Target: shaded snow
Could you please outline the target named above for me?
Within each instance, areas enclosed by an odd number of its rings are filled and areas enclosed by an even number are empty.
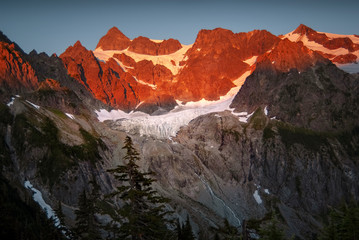
[[[168,138],[175,135],[181,127],[187,125],[192,120],[204,114],[226,111],[227,110],[232,112],[232,114],[238,116],[241,122],[246,122],[251,115],[249,114],[234,113],[232,109],[229,107],[232,102],[235,95],[239,90],[246,78],[250,74],[250,70],[234,81],[240,84],[233,88],[224,96],[220,97],[220,100],[216,101],[210,101],[203,99],[196,102],[188,102],[184,104],[177,100],[178,106],[167,114],[156,116],[151,116],[148,114],[141,112],[136,112],[126,113],[120,110],[111,110],[110,112],[104,109],[96,110],[94,111],[98,116],[98,120],[102,122],[108,120],[116,121],[116,124],[120,129],[128,131],[136,131],[141,135],[150,135],[162,138]]]
[[[255,190],[254,194],[253,195],[254,198],[258,204],[261,204],[262,202],[262,200],[259,194],[258,190]]]
[[[34,108],[39,109],[40,109],[40,106],[37,105],[27,100],[25,101],[34,107]]]
[[[267,117],[268,115],[268,107],[267,105],[264,109],[264,113]]]
[[[29,180],[25,181],[24,186],[29,189],[32,190],[33,194],[33,200],[39,204],[42,209],[46,212],[47,216],[49,219],[52,218],[55,220],[55,226],[57,226],[57,228],[60,224],[60,222],[54,211],[51,207],[51,206],[47,204],[44,200],[40,191],[33,187]]]
[[[73,115],[69,113],[65,113],[67,117],[69,117],[71,119],[75,119],[74,115]]]
[[[12,105],[13,105],[15,99],[13,96],[8,104],[7,102],[7,106],[10,107]]]

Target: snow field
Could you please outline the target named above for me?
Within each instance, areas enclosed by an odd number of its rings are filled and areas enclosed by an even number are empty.
[[[222,112],[227,110],[232,112],[233,115],[238,116],[241,122],[247,122],[248,118],[253,114],[243,113],[234,113],[232,109],[229,107],[233,100],[241,85],[238,85],[231,89],[225,96],[221,96],[219,101],[210,101],[203,99],[196,102],[188,102],[184,104],[177,100],[178,106],[167,114],[156,116],[151,116],[148,114],[141,112],[134,112],[126,113],[120,110],[111,110],[110,112],[104,109],[96,110],[94,112],[98,115],[98,119],[101,123],[106,120],[116,121],[116,125],[122,129],[128,131],[136,130],[141,135],[147,135],[162,138],[169,138],[176,135],[176,134],[181,127],[187,125],[192,120],[198,117],[209,113]],[[250,70],[235,81],[242,84],[250,74]]]

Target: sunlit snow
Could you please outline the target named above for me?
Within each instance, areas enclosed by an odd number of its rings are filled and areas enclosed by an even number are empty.
[[[130,51],[127,49],[119,51],[120,50],[105,50],[105,51],[100,48],[95,49],[93,52],[97,59],[101,60],[106,62],[109,59],[115,54],[119,54],[123,53],[135,60],[137,62],[144,60],[152,61],[155,66],[157,64],[162,65],[169,69],[175,76],[182,67],[178,64],[184,60],[185,54],[193,45],[182,45],[182,48],[175,52],[171,54],[165,55],[159,55],[155,56],[151,55],[135,53]],[[124,70],[129,67],[126,66],[116,59],[121,66]],[[175,64],[174,66],[173,61]]]
[[[251,66],[256,63],[258,56],[254,56],[244,61],[246,63]]]
[[[47,204],[44,200],[40,191],[33,187],[29,180],[25,181],[24,186],[29,189],[32,190],[33,194],[33,198],[35,202],[37,202],[40,206],[46,213],[48,218],[53,218],[55,221],[55,226],[59,226],[60,222],[54,211],[51,207],[51,206]]]
[[[241,122],[246,122],[251,115],[247,113],[234,113],[232,109],[229,107],[235,95],[240,89],[241,85],[237,85],[228,92],[227,95],[220,97],[220,100],[216,101],[201,100],[196,102],[188,102],[184,104],[177,100],[178,106],[168,113],[158,116],[151,116],[148,114],[141,112],[136,112],[126,113],[120,110],[111,110],[110,112],[104,109],[96,110],[94,111],[98,116],[98,120],[102,122],[108,120],[116,121],[116,126],[122,130],[131,131],[135,131],[141,135],[149,135],[164,138],[168,138],[175,135],[181,127],[187,125],[192,120],[202,115],[210,113],[221,112],[226,110],[231,111],[233,115],[237,116]],[[233,82],[243,83],[250,73],[249,71]]]

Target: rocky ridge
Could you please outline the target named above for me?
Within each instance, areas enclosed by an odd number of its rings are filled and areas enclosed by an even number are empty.
[[[311,49],[317,52],[326,58],[330,59],[333,63],[341,64],[354,63],[358,61],[359,55],[359,39],[357,35],[344,35],[325,33],[318,32],[302,24],[292,32],[287,34],[282,37],[287,38],[295,42],[302,42],[306,46]]]

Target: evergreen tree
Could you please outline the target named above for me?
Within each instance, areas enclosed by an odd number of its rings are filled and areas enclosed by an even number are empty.
[[[124,165],[120,165],[113,169],[109,170],[109,172],[113,173],[116,179],[123,183],[123,185],[119,186],[111,196],[118,196],[123,202],[122,208],[118,210],[121,220],[120,233],[121,239],[130,239],[134,240],[151,239],[168,239],[171,234],[168,230],[166,226],[167,221],[164,217],[171,212],[165,210],[165,204],[169,200],[160,196],[150,187],[155,180],[149,177],[154,174],[151,172],[142,173],[136,163],[140,159],[137,150],[133,147],[133,143],[131,138],[127,136],[123,147],[127,152],[124,159],[127,163]]]
[[[62,206],[61,201],[58,201],[58,205],[57,206],[54,210],[59,221],[57,222],[57,226],[58,228],[66,237],[71,239],[73,237],[71,231],[66,227],[65,220],[65,216],[62,210]]]
[[[88,197],[85,190],[80,194],[79,199],[79,209],[75,210],[76,218],[76,224],[74,229],[73,230],[76,237],[76,238],[81,239],[92,240],[97,239],[101,239],[101,237],[99,229],[99,225],[96,218],[95,214],[97,209],[95,205],[94,199]]]
[[[194,240],[195,238],[193,234],[192,227],[189,220],[189,215],[187,215],[186,223],[185,223],[184,227],[183,227],[181,232],[182,232],[181,238],[178,239],[185,240]]]
[[[345,240],[359,240],[359,206],[352,203],[349,207],[346,203],[338,209],[332,209],[329,214],[328,224],[324,228],[322,233],[319,239],[322,240],[338,240],[336,239]]]
[[[239,236],[238,230],[237,228],[231,225],[230,224],[227,219],[224,219],[224,223],[222,227],[220,227],[217,229],[215,229],[216,234],[215,237],[219,239],[221,239],[220,236],[224,239],[227,240],[239,240],[240,238],[240,234]]]
[[[271,221],[264,226],[260,228],[259,233],[259,234],[263,240],[284,240],[285,238],[283,230],[282,230],[277,226],[279,222],[275,213],[273,213],[272,216]]]
[[[176,224],[176,229],[177,239],[180,240],[182,236],[182,226],[178,218]]]

